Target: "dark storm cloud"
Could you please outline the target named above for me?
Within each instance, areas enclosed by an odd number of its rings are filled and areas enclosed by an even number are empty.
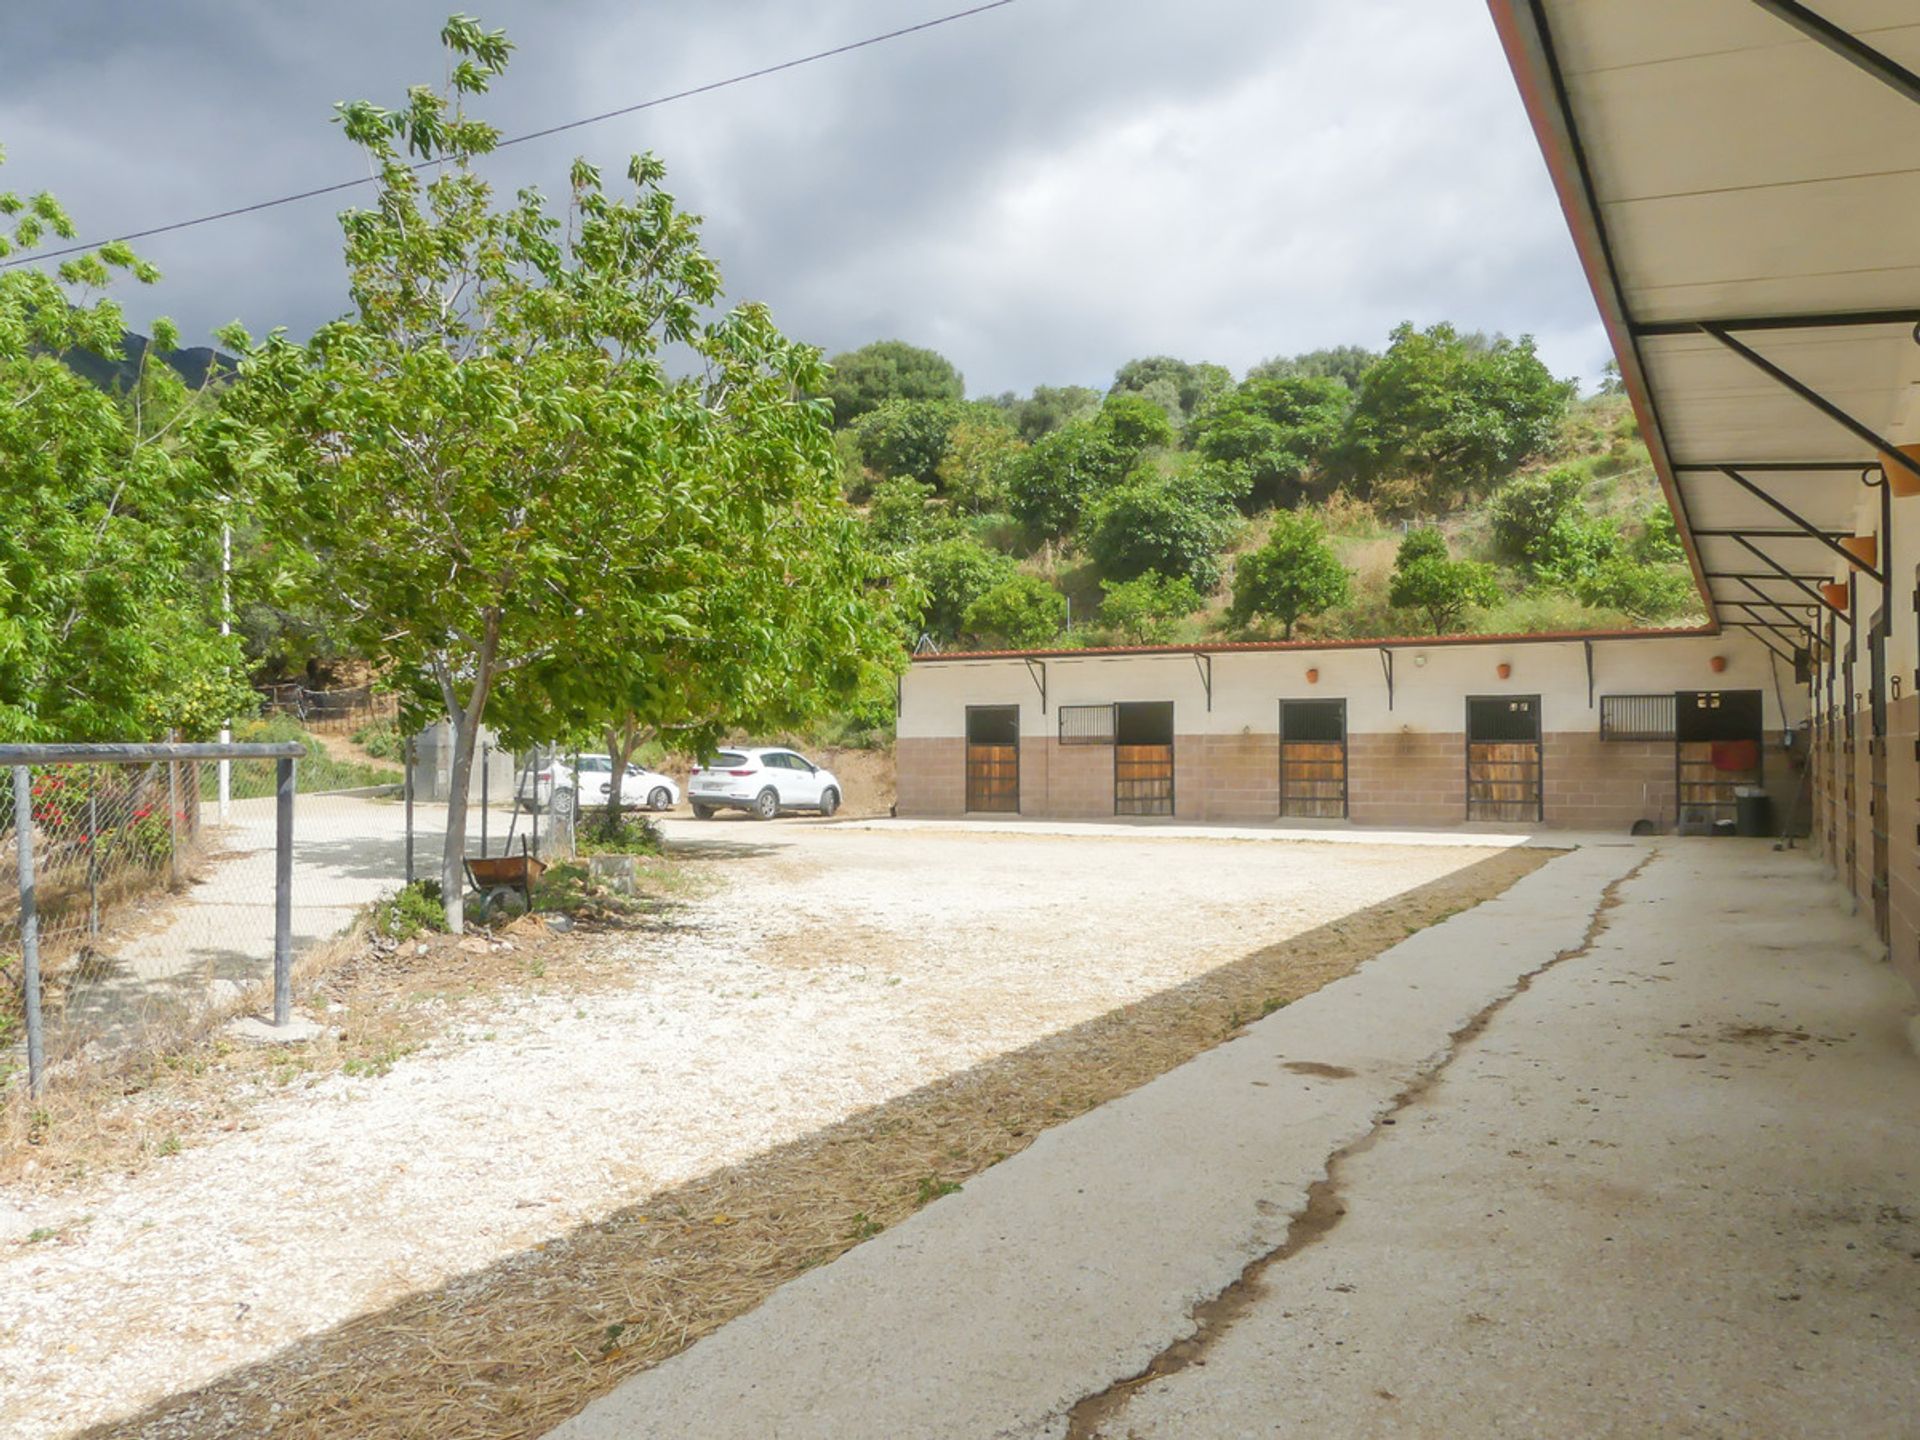
[[[1380,343],[1399,319],[1536,334],[1557,371],[1595,375],[1606,346],[1481,0],[1026,0],[949,27],[502,153],[488,167],[500,185],[558,189],[575,152],[616,171],[630,151],[651,147],[668,160],[675,193],[707,217],[707,239],[735,297],[768,300],[787,330],[835,350],[891,334],[939,347],[964,368],[975,393],[1074,381],[1101,384],[1126,357],[1162,351],[1244,367],[1267,355],[1344,342]],[[0,21],[0,180],[13,189],[54,188],[88,236],[135,229],[356,175],[356,155],[329,122],[334,101],[359,97],[397,104],[409,83],[439,79],[438,6],[335,0],[325,6],[70,1],[9,7]],[[515,0],[478,7],[485,23],[506,26],[520,49],[483,113],[509,134],[612,108],[944,13],[942,0],[644,4]],[[229,319],[302,333],[344,308],[334,197],[141,242],[167,276],[154,293],[129,298],[133,314],[170,313],[195,337]]]

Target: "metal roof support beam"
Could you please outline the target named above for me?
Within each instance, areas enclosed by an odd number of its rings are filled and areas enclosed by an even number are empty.
[[[1213,691],[1212,658],[1210,653],[1194,651],[1193,658],[1205,690],[1207,712],[1211,714],[1213,706]]]
[[[1783,578],[1805,582],[1820,582],[1830,578],[1825,574],[1790,573],[1783,570],[1776,572],[1732,571],[1707,571],[1707,578],[1727,580],[1773,580]]]
[[[1760,473],[1854,473],[1875,469],[1872,464],[1858,460],[1820,460],[1813,461],[1724,461],[1679,463],[1671,467],[1678,473],[1718,473],[1729,465],[1743,472]]]
[[[1586,639],[1583,643],[1587,681],[1589,708],[1594,708],[1595,702],[1595,675],[1593,642]]]
[[[1744,536],[1759,539],[1778,539],[1801,541],[1817,538],[1800,531],[1746,527],[1709,527],[1693,529],[1695,537],[1737,539]],[[1837,539],[1843,532],[1822,530],[1818,534]]]
[[[1779,614],[1790,627],[1806,630],[1810,635],[1814,630],[1811,624],[1797,616],[1782,603],[1771,598],[1750,582],[1743,582],[1760,603]],[[1758,619],[1759,615],[1753,605],[1743,601],[1728,601],[1727,604],[1739,606]]]
[[[1736,542],[1776,572],[1779,576],[1792,582],[1817,606],[1828,613],[1845,616],[1833,606],[1829,605],[1823,597],[1801,578],[1790,573],[1778,562],[1744,536],[1735,536]]]
[[[1879,453],[1920,478],[1920,461],[1907,455],[1891,442],[1824,397],[1794,376],[1732,336],[1723,324],[1704,322],[1697,328],[1771,378]]]
[[[1779,636],[1779,632],[1772,626],[1758,621],[1725,621],[1726,628],[1741,629],[1752,632],[1755,638],[1775,654],[1794,664],[1795,657],[1791,654],[1782,651],[1765,637],[1769,634]]]
[[[1911,100],[1920,103],[1920,77],[1859,38],[1796,0],[1753,0],[1758,6]]]
[[[1394,663],[1392,649],[1383,646],[1379,651],[1385,679],[1389,712],[1393,711],[1394,701]]]
[[[1666,338],[1695,334],[1706,324],[1739,331],[1777,331],[1895,325],[1920,326],[1920,310],[1905,308],[1869,311],[1813,312],[1789,315],[1747,316],[1718,319],[1666,320],[1635,322],[1632,333],[1641,338]]]
[[[1039,694],[1043,717],[1047,712],[1047,677],[1045,661],[1028,658],[1024,662]]]
[[[1732,467],[1721,467],[1721,473],[1825,546],[1849,565],[1865,570],[1877,582],[1882,581],[1882,574],[1876,567],[1868,565],[1784,503],[1747,479]]]

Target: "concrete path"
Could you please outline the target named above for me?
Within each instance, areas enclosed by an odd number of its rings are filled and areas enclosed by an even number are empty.
[[[270,797],[233,801],[226,822],[208,831],[203,871],[179,896],[161,901],[154,914],[132,917],[102,935],[99,957],[70,989],[50,1045],[58,1054],[82,1046],[109,1050],[132,1042],[145,1030],[203,1006],[228,1001],[253,982],[271,978],[274,932],[275,801]],[[363,906],[402,885],[405,871],[405,809],[395,801],[347,792],[296,796],[292,930],[296,952],[340,932]],[[444,806],[417,805],[415,855],[420,874],[436,874],[445,822]],[[499,807],[489,820],[497,846],[510,817]],[[477,841],[477,814],[470,827]]]
[[[1920,1071],[1902,1030],[1912,1002],[1810,859],[1756,842],[1705,840],[1586,847],[1555,860],[1501,897],[1430,930],[1133,1094],[1051,1131],[1022,1153],[591,1406],[556,1437],[1232,1436],[1285,1434],[1906,1435],[1920,1406],[1920,1107],[1912,1102]]]

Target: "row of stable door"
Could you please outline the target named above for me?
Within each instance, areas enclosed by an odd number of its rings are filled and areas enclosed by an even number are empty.
[[[1497,697],[1468,699],[1467,787],[1469,819],[1535,821],[1542,818],[1542,755],[1538,697]],[[1114,814],[1169,817],[1175,813],[1174,708],[1171,701],[1071,707],[1066,710],[1103,712],[1096,717],[1062,716],[1061,744],[1110,745],[1113,755]],[[1344,700],[1280,701],[1280,816],[1292,818],[1344,818],[1349,810],[1346,704]],[[981,706],[967,709],[966,810],[981,813],[1017,813],[1020,809],[1019,706]]]
[[[1616,737],[1674,741],[1675,821],[1730,819],[1737,788],[1760,781],[1761,695],[1752,691],[1687,693],[1613,699],[1659,703],[1659,730]],[[1543,749],[1540,696],[1467,697],[1465,758],[1466,820],[1532,823],[1544,820]],[[1112,748],[1115,815],[1170,816],[1175,813],[1174,708],[1170,701],[1061,708],[1061,745],[1106,745]],[[1336,699],[1280,701],[1279,810],[1283,818],[1346,818],[1349,804],[1346,701]],[[967,714],[966,807],[969,812],[1016,813],[1020,810],[1019,706],[969,707]],[[1731,769],[1725,760],[1730,740],[1750,749],[1751,758]]]

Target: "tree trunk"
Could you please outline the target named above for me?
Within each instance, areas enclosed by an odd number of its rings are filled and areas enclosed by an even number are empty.
[[[450,775],[450,792],[448,797],[441,880],[448,932],[458,935],[464,932],[464,890],[465,830],[477,721],[469,718],[466,712],[456,706],[450,718],[454,739],[454,752]]]

